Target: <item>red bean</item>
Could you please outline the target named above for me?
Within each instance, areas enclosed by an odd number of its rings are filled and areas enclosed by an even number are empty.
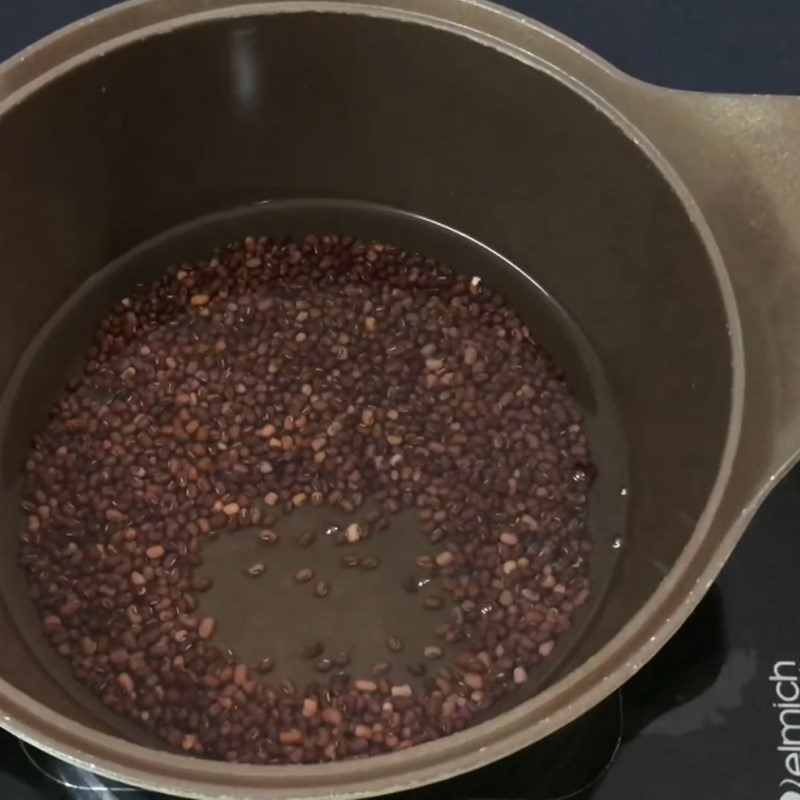
[[[550,656],[590,595],[587,494],[595,473],[580,414],[560,373],[513,310],[483,282],[391,245],[332,235],[293,240],[250,237],[203,260],[175,267],[122,300],[100,321],[81,373],[67,384],[46,424],[36,434],[25,468],[20,563],[26,571],[45,634],[85,684],[113,711],[131,717],[152,734],[191,754],[256,763],[310,763],[397,750],[461,729],[528,677],[539,661]],[[425,535],[419,544],[432,546],[387,581],[388,592],[406,575],[407,601],[442,613],[424,662],[407,665],[410,684],[391,684],[399,665],[385,661],[350,679],[350,653],[307,655],[317,680],[301,689],[286,675],[267,683],[274,662],[266,657],[252,671],[221,642],[213,618],[196,616],[200,593],[211,589],[211,580],[199,574],[205,543],[225,531],[255,528],[262,543],[280,548],[276,516],[308,505],[346,514],[346,524],[328,527],[326,541],[354,549],[339,562],[366,571],[349,573],[347,581],[372,586],[384,567],[363,549],[402,511],[417,515]],[[293,575],[319,598],[331,592],[331,578],[305,566]],[[403,641],[392,636],[376,659],[402,651]],[[323,538],[315,528],[295,538],[304,548]],[[265,568],[259,561],[244,572],[259,576]]]

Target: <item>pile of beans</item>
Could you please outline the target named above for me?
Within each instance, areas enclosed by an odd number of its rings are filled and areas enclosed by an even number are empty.
[[[188,753],[252,763],[309,763],[394,751],[462,729],[499,698],[527,681],[530,668],[549,655],[589,596],[587,496],[593,473],[580,413],[555,365],[504,301],[477,278],[464,277],[421,255],[348,237],[311,235],[303,240],[248,238],[199,263],[183,264],[123,300],[100,323],[80,376],[70,381],[34,442],[26,465],[21,560],[47,636],[82,681],[110,708]],[[450,614],[405,676],[377,669],[368,675],[349,674],[346,659],[326,661],[317,682],[299,687],[268,658],[261,664],[243,664],[223,645],[224,630],[198,612],[198,598],[211,584],[200,572],[205,540],[226,529],[276,545],[281,516],[307,504],[343,510],[354,520],[340,531],[344,567],[361,564],[347,547],[365,538],[387,535],[388,518],[405,508],[414,508],[433,555],[420,555],[416,563],[450,604]],[[331,587],[320,581],[308,584],[322,599]],[[442,647],[456,649],[453,663],[443,667]],[[241,580],[261,575],[264,566],[256,563]],[[387,650],[402,650],[403,642],[389,638]],[[295,580],[315,581],[312,570]]]

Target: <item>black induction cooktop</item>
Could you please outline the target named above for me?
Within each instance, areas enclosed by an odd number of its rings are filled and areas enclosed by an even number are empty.
[[[800,648],[800,467],[775,488],[709,593],[675,637],[625,686],[585,716],[545,740],[495,764],[441,784],[391,796],[396,800],[671,800],[800,800],[800,705]],[[508,4],[568,33],[632,74],[658,83],[699,90],[800,94],[800,4],[795,0],[629,0],[509,0]],[[116,784],[61,762],[0,730],[0,800],[157,800],[161,795]],[[0,59],[59,26],[110,4],[109,0],[29,0],[23,4],[0,0]]]

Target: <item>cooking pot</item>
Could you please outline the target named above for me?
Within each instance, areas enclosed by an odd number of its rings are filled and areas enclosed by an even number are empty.
[[[584,713],[634,674],[680,626],[709,587],[765,495],[797,458],[800,428],[800,101],[795,98],[702,95],[654,87],[628,77],[566,38],[518,14],[473,0],[255,0],[134,0],[66,28],[7,61],[0,70],[0,262],[3,335],[0,344],[3,562],[0,613],[0,723],[11,732],[68,761],[134,785],[191,797],[264,798],[377,795],[442,779],[481,766],[536,741]],[[77,690],[41,637],[16,559],[20,527],[18,487],[26,447],[92,318],[131,277],[127,264],[158,266],[261,226],[292,229],[363,225],[356,233],[400,238],[472,271],[498,261],[498,285],[513,294],[517,275],[533,279],[574,324],[573,338],[556,335],[551,312],[541,309],[542,336],[564,363],[589,416],[597,415],[597,587],[595,609],[535,687],[472,728],[393,754],[323,765],[273,766],[222,764],[177,753],[133,730],[120,729],[94,698]],[[596,357],[613,403],[597,393],[580,342]],[[616,456],[602,446],[617,419]]]

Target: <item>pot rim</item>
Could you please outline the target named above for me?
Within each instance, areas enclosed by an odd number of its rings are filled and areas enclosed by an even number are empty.
[[[206,10],[196,11],[198,4],[187,0],[129,0],[51,34],[0,65],[0,118],[25,98],[73,68],[124,45],[214,19],[308,12],[357,14],[425,25],[469,38],[552,76],[597,108],[629,138],[657,168],[679,198],[709,257],[726,313],[732,360],[731,406],[726,439],[714,485],[690,539],[674,565],[644,605],[603,648],[556,683],[508,711],[468,729],[395,753],[328,764],[271,766],[221,763],[136,745],[68,719],[0,679],[0,724],[15,735],[72,763],[123,782],[199,798],[304,797],[354,797],[396,791],[439,780],[482,766],[532,743],[578,717],[628,680],[669,638],[692,611],[721,568],[749,518],[744,516],[708,555],[701,553],[705,538],[728,483],[736,453],[742,421],[744,394],[744,361],[741,326],[732,286],[720,251],[697,203],[669,162],[628,118],[597,92],[527,48],[526,39],[532,34],[543,35],[570,51],[568,55],[631,84],[645,87],[570,39],[522,15],[480,0],[208,0]],[[94,33],[104,23],[111,36],[100,41]],[[114,30],[113,20],[121,22],[120,32]]]

